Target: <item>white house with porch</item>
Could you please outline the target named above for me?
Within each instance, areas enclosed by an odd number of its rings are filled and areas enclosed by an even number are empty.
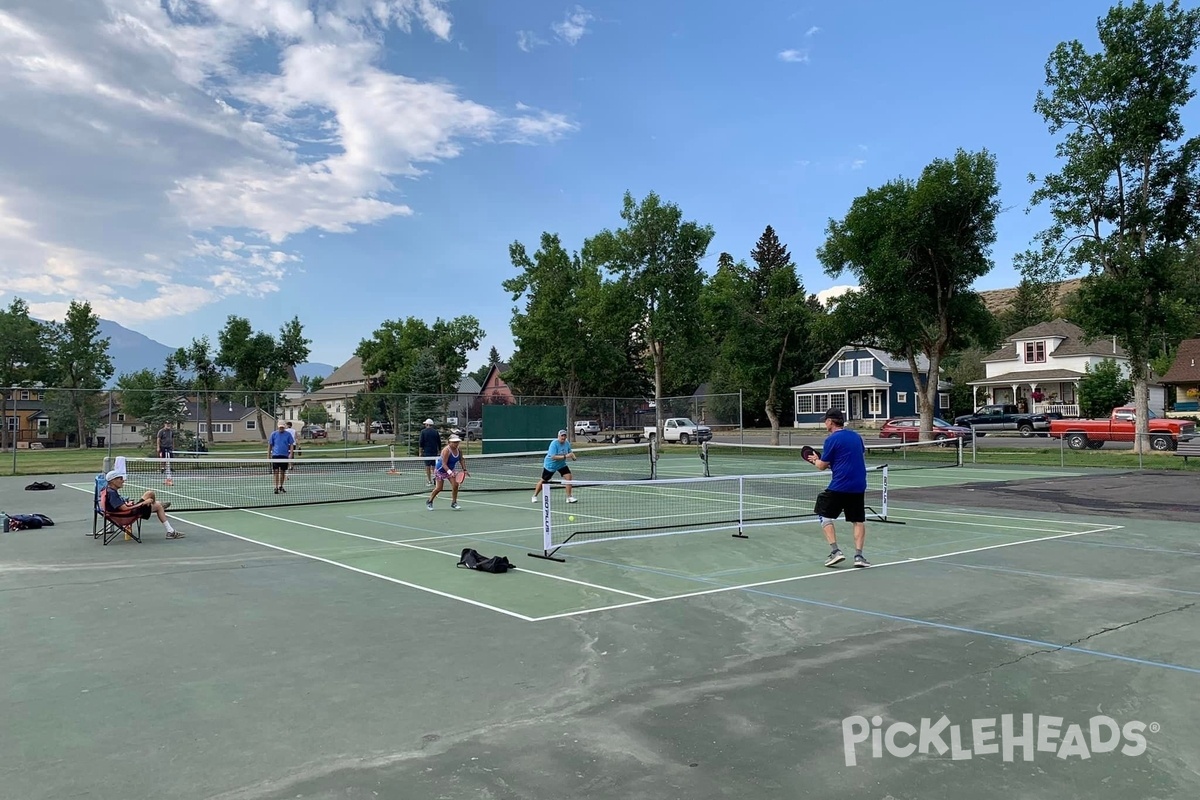
[[[1063,318],[1028,327],[1012,335],[1001,348],[983,359],[986,378],[968,382],[972,388],[975,408],[988,404],[1013,404],[1030,413],[1059,413],[1067,417],[1079,417],[1078,391],[1079,381],[1092,369],[1105,360],[1116,361],[1123,375],[1129,375],[1129,356],[1112,338],[1087,340],[1082,329]],[[1150,410],[1162,415],[1164,402],[1163,387],[1153,383],[1150,387]]]

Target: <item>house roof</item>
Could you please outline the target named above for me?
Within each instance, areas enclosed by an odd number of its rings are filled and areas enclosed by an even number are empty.
[[[478,382],[472,376],[463,376],[456,388],[457,394],[478,394],[481,388]]]
[[[1200,338],[1186,339],[1180,343],[1175,360],[1170,368],[1161,378],[1161,382],[1174,384],[1185,383],[1200,383]]]
[[[357,356],[352,356],[323,381],[323,386],[336,386],[342,384],[362,384],[366,381],[361,358]]]
[[[1077,380],[1085,377],[1083,372],[1064,369],[1045,369],[1047,370],[1014,371],[995,376],[990,378],[970,381],[966,384],[974,386],[1024,384],[1034,382],[1041,382],[1071,380]]]
[[[908,371],[909,367],[907,359],[894,356],[877,348],[847,345],[841,348],[822,368],[822,372],[826,371],[848,351],[866,350],[886,369],[892,371]],[[922,354],[917,357],[918,370],[923,371],[928,371],[928,359]]]
[[[1051,321],[1037,324],[1018,331],[1009,337],[1003,346],[983,359],[983,362],[1014,361],[1019,359],[1017,343],[1021,341],[1055,339],[1061,339],[1057,347],[1046,355],[1058,358],[1070,356],[1092,355],[1105,356],[1117,359],[1127,359],[1127,353],[1110,338],[1098,338],[1087,342],[1085,332],[1078,326],[1062,318]]]
[[[797,392],[824,391],[838,391],[862,389],[879,389],[886,390],[891,387],[887,382],[871,376],[849,376],[829,378],[791,387],[791,391]]]

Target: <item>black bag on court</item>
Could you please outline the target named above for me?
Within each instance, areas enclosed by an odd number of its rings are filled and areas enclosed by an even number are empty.
[[[47,490],[54,490],[55,484],[43,481],[38,481],[30,484],[25,487],[26,490],[36,491]]]
[[[47,516],[42,514],[19,514],[11,515],[5,514],[3,520],[3,532],[22,530],[40,529],[40,528],[54,525],[53,521]]]
[[[505,556],[485,557],[472,548],[464,548],[457,566],[484,572],[495,573],[504,573],[516,567]]]

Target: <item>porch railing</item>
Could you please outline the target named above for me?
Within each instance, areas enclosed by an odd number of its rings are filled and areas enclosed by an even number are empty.
[[[1078,418],[1080,415],[1078,404],[1049,403],[1035,404],[1033,413],[1061,413],[1064,417],[1073,418]]]

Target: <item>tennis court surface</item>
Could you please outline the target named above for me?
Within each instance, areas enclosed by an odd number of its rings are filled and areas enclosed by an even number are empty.
[[[874,458],[866,553],[874,568],[823,567],[827,547],[815,522],[802,517],[814,485],[806,475],[765,483],[737,480],[760,464],[779,477],[794,472],[775,452],[677,449],[653,463],[654,478],[611,484],[650,466],[620,449],[581,453],[575,476],[607,484],[578,487],[573,505],[555,487],[548,505],[530,500],[538,469],[476,470],[451,511],[448,490],[426,511],[424,477],[404,461],[347,473],[332,464],[300,464],[279,499],[266,472],[174,467],[170,487],[152,463],[128,477],[173,497],[172,518],[188,538],[168,542],[156,520],[144,523],[142,543],[90,539],[93,475],[53,476],[54,492],[24,492],[28,477],[0,481],[0,507],[11,513],[45,512],[55,527],[0,535],[1,795],[17,798],[665,798],[1200,797],[1200,727],[1192,699],[1200,688],[1200,502],[1193,474],[961,466],[900,449]],[[455,566],[464,547],[511,559],[516,570],[488,575]],[[309,506],[302,497],[335,484],[389,496]],[[852,555],[849,526],[838,522],[839,545]],[[188,496],[210,510],[176,512]]]

